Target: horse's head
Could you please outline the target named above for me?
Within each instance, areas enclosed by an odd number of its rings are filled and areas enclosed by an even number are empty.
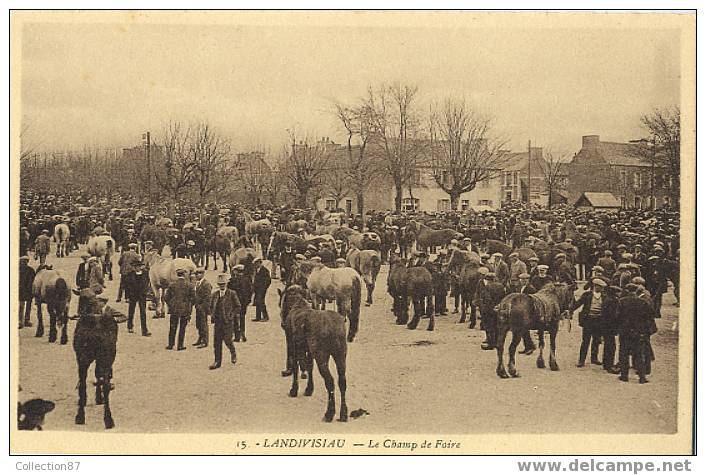
[[[305,304],[303,305],[308,305],[309,291],[300,285],[293,284],[285,287],[284,291],[278,289],[280,309],[281,309],[281,318],[284,323],[291,309],[298,305]]]

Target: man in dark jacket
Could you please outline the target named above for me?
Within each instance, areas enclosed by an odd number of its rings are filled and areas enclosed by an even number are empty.
[[[633,356],[633,363],[639,377],[640,385],[647,382],[646,375],[650,373],[651,368],[652,352],[650,342],[650,336],[657,332],[654,308],[646,301],[636,295],[638,286],[632,283],[625,286],[626,296],[620,299],[619,314],[620,333],[619,338],[619,359],[621,373],[619,379],[628,383],[629,369],[629,357]]]
[[[137,251],[138,243],[128,243],[128,249],[121,253],[118,263],[120,270],[120,278],[118,296],[115,302],[120,302],[125,288],[124,277],[125,276],[134,270],[135,263],[141,259]]]
[[[178,344],[177,351],[185,350],[184,341],[186,326],[190,318],[192,307],[196,300],[195,291],[192,285],[187,281],[186,277],[187,271],[180,268],[177,272],[178,279],[168,287],[164,299],[169,308],[170,318],[170,324],[168,345],[165,349],[172,350],[174,346],[177,327],[179,328]]]
[[[19,328],[28,327],[32,326],[30,319],[33,294],[32,289],[33,282],[35,275],[35,271],[29,264],[30,257],[26,256],[20,256],[19,277]]]
[[[254,303],[256,311],[256,315],[254,321],[268,321],[269,317],[266,305],[265,299],[267,291],[271,283],[270,271],[262,265],[262,261],[259,257],[254,260],[255,272],[253,289],[254,291]]]
[[[495,273],[489,271],[485,276],[483,288],[479,288],[479,305],[481,316],[486,334],[486,342],[480,347],[484,350],[492,350],[496,349],[498,330],[497,313],[495,309],[505,295],[505,287],[501,283],[496,281]]]
[[[208,346],[208,316],[210,309],[210,302],[212,290],[211,284],[205,278],[205,268],[198,268],[195,273],[196,279],[195,290],[196,302],[195,300],[196,321],[196,325],[198,333],[198,340],[192,345],[198,348],[203,348]]]
[[[229,274],[220,274],[217,279],[218,289],[211,295],[210,304],[210,312],[214,329],[213,335],[214,359],[214,363],[208,368],[212,370],[220,368],[222,360],[222,347],[224,343],[230,351],[232,364],[236,364],[236,351],[232,340],[234,323],[238,320],[240,313],[240,302],[235,292],[227,288],[229,278]]]
[[[142,260],[139,258],[131,264],[132,270],[122,276],[121,279],[124,280],[125,296],[128,302],[128,320],[127,324],[129,333],[133,333],[134,323],[133,325],[136,306],[139,307],[140,315],[140,323],[142,336],[152,336],[147,327],[146,308],[146,301],[150,286],[149,278]]]
[[[284,251],[280,255],[281,276],[281,280],[285,282],[288,286],[291,282],[292,272],[291,272],[295,262],[296,251],[292,247],[291,243],[286,243]]]
[[[514,292],[530,295],[536,293],[537,291],[531,283],[529,274],[524,273],[519,275],[519,282]],[[524,345],[524,349],[518,352],[521,354],[531,355],[535,351],[536,347],[528,330],[522,337]]]
[[[76,286],[79,291],[88,288],[90,284],[90,273],[91,275],[90,267],[88,261],[91,256],[88,254],[82,254],[81,257],[82,261],[79,265],[76,274],[75,280]],[[79,300],[77,313],[81,316],[85,302],[85,298],[80,297]]]
[[[241,263],[233,267],[234,272],[228,285],[229,288],[237,294],[240,304],[240,314],[235,325],[235,341],[247,342],[245,321],[246,311],[252,297],[252,280],[245,272],[245,267]]]
[[[617,286],[610,286],[605,289],[605,300],[603,306],[603,312],[600,323],[600,329],[604,346],[602,364],[603,362],[603,369],[613,374],[619,374],[619,368],[615,365],[616,347],[616,339],[619,329],[619,299],[622,292],[621,288]]]
[[[585,292],[582,295],[572,308],[572,313],[577,309],[581,308],[579,315],[579,324],[582,328],[582,340],[577,367],[581,367],[585,366],[585,361],[590,344],[591,352],[591,363],[596,365],[601,364],[598,358],[598,354],[601,335],[601,329],[600,325],[604,312],[605,296],[603,291],[607,285],[605,281],[595,277],[592,282],[594,288]]]

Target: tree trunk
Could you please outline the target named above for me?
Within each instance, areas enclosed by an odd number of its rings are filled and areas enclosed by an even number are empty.
[[[362,191],[358,191],[356,194],[357,208],[357,213],[361,216],[363,216],[364,212],[364,194]]]
[[[402,208],[402,194],[403,194],[401,182],[396,182],[395,185],[395,208],[397,212],[400,212]]]
[[[308,200],[308,190],[304,189],[300,189],[298,194],[299,194],[297,201],[298,203],[298,207],[302,209],[306,209],[307,208]]]
[[[547,208],[550,209],[551,209],[552,205],[552,201],[553,195],[552,187],[550,186],[548,190],[548,203]]]
[[[455,192],[451,192],[449,193],[450,199],[450,206],[451,210],[456,211],[458,208],[459,203],[460,199],[460,193]]]

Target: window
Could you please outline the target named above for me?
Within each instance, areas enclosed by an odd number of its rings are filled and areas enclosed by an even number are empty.
[[[351,214],[352,212],[352,199],[346,199],[346,212],[347,214]]]
[[[411,181],[413,185],[420,185],[422,180],[421,177],[421,170],[417,169],[411,171]]]
[[[333,211],[336,207],[336,201],[333,199],[326,199],[326,203],[325,208],[327,211]]]
[[[627,186],[628,181],[627,178],[627,174],[626,170],[621,170],[620,173],[620,183],[623,187]]]
[[[635,189],[639,189],[641,186],[641,176],[639,172],[634,172],[633,181],[633,186]]]
[[[448,199],[440,199],[438,200],[437,201],[437,211],[449,211],[450,209],[450,200]]]
[[[461,200],[461,210],[464,211],[468,210],[470,205],[469,202],[469,200]]]
[[[512,201],[513,199],[513,195],[512,191],[507,191],[505,195],[505,200],[508,201]]]
[[[441,177],[441,181],[445,187],[450,185],[450,175],[449,171],[442,171]]]
[[[514,172],[513,175],[513,185],[517,185],[518,182],[519,172]]]
[[[634,200],[635,202],[635,208],[641,208],[641,198],[636,196]]]
[[[403,210],[408,211],[417,211],[419,208],[419,199],[415,198],[403,198],[402,202],[402,206]]]
[[[482,199],[484,200],[478,200],[478,205],[481,206],[492,206],[492,200],[488,200]]]

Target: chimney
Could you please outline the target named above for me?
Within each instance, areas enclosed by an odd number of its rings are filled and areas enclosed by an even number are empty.
[[[592,150],[596,149],[599,143],[599,135],[588,135],[582,137],[582,149]]]

